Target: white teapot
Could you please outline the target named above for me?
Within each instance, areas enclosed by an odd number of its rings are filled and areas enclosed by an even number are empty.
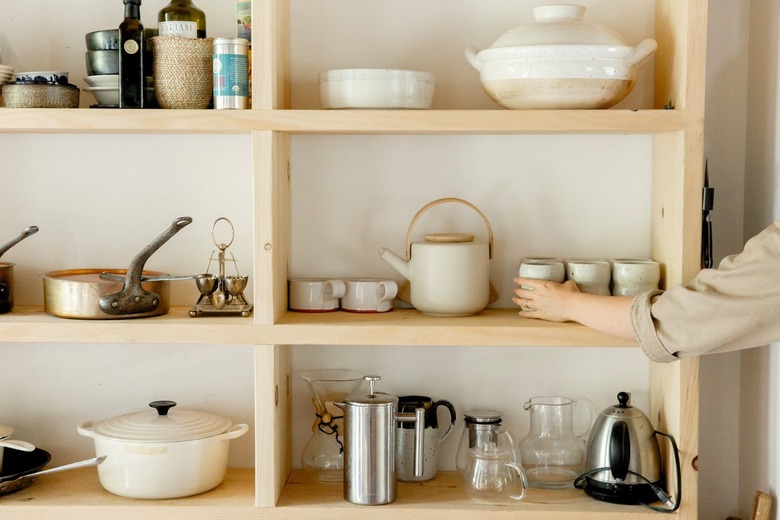
[[[447,316],[460,316],[473,315],[484,309],[491,299],[490,274],[489,262],[492,257],[493,243],[492,229],[484,214],[473,204],[459,198],[443,198],[431,202],[418,211],[411,223],[406,237],[406,260],[387,248],[379,248],[380,257],[409,280],[411,305],[425,314]],[[441,233],[425,235],[425,241],[411,243],[411,234],[416,223],[425,212],[435,206],[450,202],[464,204],[476,211],[485,223],[488,234],[488,241],[474,241],[474,235],[459,233]]]

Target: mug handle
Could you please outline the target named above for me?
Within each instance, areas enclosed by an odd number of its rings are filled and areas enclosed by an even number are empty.
[[[383,280],[378,285],[384,289],[382,297],[379,299],[378,303],[380,303],[388,301],[392,301],[396,296],[398,292],[398,288],[397,283],[393,280]]]
[[[323,287],[323,292],[327,291],[327,287],[330,286],[329,296],[325,298],[326,301],[337,300],[345,295],[346,289],[345,283],[341,280],[335,279],[331,279],[324,282]]]
[[[432,405],[435,411],[438,411],[438,406],[445,406],[449,410],[450,414],[451,421],[447,429],[441,437],[440,436],[439,442],[441,445],[451,433],[456,422],[457,416],[456,411],[454,405],[450,402],[446,400],[440,400],[436,401]]]
[[[520,494],[510,494],[509,498],[513,500],[522,500],[525,496],[528,485],[527,478],[524,470],[520,464],[516,462],[509,461],[505,463],[505,465],[516,472],[518,476],[518,480],[520,489]]]

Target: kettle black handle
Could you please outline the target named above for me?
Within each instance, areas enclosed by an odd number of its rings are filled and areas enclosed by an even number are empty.
[[[609,443],[609,453],[610,469],[613,477],[618,480],[625,480],[629,470],[629,465],[631,454],[630,440],[627,423],[624,421],[618,421],[613,424],[610,434]]]

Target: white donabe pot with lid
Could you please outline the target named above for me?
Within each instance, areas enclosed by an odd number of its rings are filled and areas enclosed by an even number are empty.
[[[249,429],[247,424],[233,424],[230,419],[206,412],[187,410],[170,410],[177,404],[172,401],[155,401],[149,404],[156,410],[131,413],[95,422],[82,423],[77,429],[79,434],[94,439],[96,455],[107,457],[97,469],[101,485],[109,492],[130,498],[163,499],[189,496],[207,491],[221,484],[226,472],[230,441],[246,433]]]
[[[656,40],[646,39],[635,46],[630,45],[617,33],[603,26],[585,21],[585,6],[570,4],[537,6],[533,10],[534,22],[521,25],[506,32],[487,49],[481,50],[471,46],[465,50],[466,59],[480,74],[480,79],[486,94],[499,104],[509,109],[586,109],[609,108],[624,99],[635,86],[639,69],[650,60],[657,47]]]

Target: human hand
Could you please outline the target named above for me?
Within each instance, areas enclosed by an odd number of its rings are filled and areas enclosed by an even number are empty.
[[[517,285],[514,291],[513,302],[522,308],[518,315],[522,317],[540,319],[557,322],[571,321],[570,310],[572,295],[580,293],[576,283],[572,281],[560,283],[544,280],[518,277],[513,280]]]

